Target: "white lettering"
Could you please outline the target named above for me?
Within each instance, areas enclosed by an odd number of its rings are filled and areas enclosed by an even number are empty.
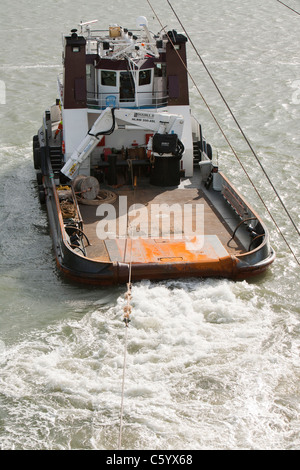
[[[130,218],[135,216],[138,211],[138,217],[130,221],[129,235],[131,239],[134,239],[148,236],[148,212],[147,207],[141,204],[135,204],[130,207],[128,214]]]
[[[199,251],[203,248],[204,242],[204,206],[201,204],[192,205],[194,204],[184,204],[184,233],[186,240],[187,238],[186,246],[189,251]],[[197,243],[195,244],[190,241],[196,239]]]
[[[201,204],[187,204],[181,205],[177,203],[170,205],[166,203],[160,204],[151,204],[148,206],[141,204],[134,204],[128,209],[126,196],[119,196],[118,215],[114,205],[104,203],[97,207],[96,214],[100,219],[96,227],[96,231],[98,239],[124,239],[128,237],[133,239],[142,238],[163,238],[167,239],[180,240],[184,239],[190,250],[198,252],[202,249],[204,241],[204,206]]]
[[[107,465],[133,465],[134,469],[135,468],[139,465],[140,459],[142,457],[137,457],[123,456],[125,457],[120,456],[116,456],[116,454],[113,454],[113,457],[107,457],[106,462]]]
[[[182,239],[182,209],[180,204],[174,204],[170,206],[167,204],[151,204],[151,231],[150,238],[156,238],[161,237],[165,238]],[[173,215],[171,218],[171,213]]]
[[[97,237],[102,240],[107,239],[116,239],[116,211],[113,205],[104,203],[104,204],[98,206],[95,214],[99,217],[104,217],[104,219],[100,220],[97,225],[96,229]],[[107,217],[103,216],[107,213]]]
[[[127,203],[127,197],[125,196],[119,196],[119,213],[118,226],[119,232],[118,234],[119,238],[125,238],[127,237],[128,219],[127,208],[128,210]]]
[[[191,465],[192,463],[192,455],[175,455],[171,454],[169,455],[157,454],[153,454],[150,459],[151,464],[156,465],[179,465],[186,464]]]

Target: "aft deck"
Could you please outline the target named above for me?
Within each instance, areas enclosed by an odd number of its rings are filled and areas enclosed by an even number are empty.
[[[140,263],[197,262],[201,259],[218,260],[229,256],[242,254],[245,250],[237,240],[232,238],[233,231],[231,227],[236,226],[239,219],[231,209],[226,215],[226,204],[223,218],[214,207],[209,197],[209,192],[203,187],[199,188],[199,183],[195,184],[191,179],[184,179],[178,187],[164,188],[153,186],[149,184],[138,185],[134,188],[128,186],[112,189],[118,197],[113,204],[116,216],[116,234],[108,233],[107,239],[103,239],[99,231],[99,222],[105,219],[107,223],[107,230],[114,225],[109,218],[107,213],[101,216],[104,208],[100,206],[80,204],[80,210],[83,221],[83,230],[91,244],[86,247],[86,254],[88,258],[106,262]],[[197,214],[203,214],[203,220],[197,236],[186,236],[182,219],[185,205],[194,208],[189,215],[191,224],[198,208]],[[124,200],[129,208],[136,203],[142,210],[137,212],[134,217],[128,217],[128,225],[126,224],[124,234]],[[168,213],[156,213],[158,206],[162,208],[162,204],[171,209],[169,220]],[[135,230],[134,237],[130,227],[133,220]],[[195,219],[194,224],[189,226],[195,228]]]

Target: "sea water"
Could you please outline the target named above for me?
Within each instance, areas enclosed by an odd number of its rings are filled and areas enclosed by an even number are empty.
[[[102,7],[100,2],[93,0],[85,4],[76,0],[44,1],[19,0],[17,4],[6,0],[1,3],[0,35],[2,47],[0,54],[0,182],[1,259],[0,272],[0,449],[89,449],[112,450],[118,447],[125,339],[123,316],[126,288],[122,286],[105,289],[74,286],[58,273],[52,251],[46,212],[39,204],[32,158],[32,136],[37,133],[44,111],[57,99],[56,77],[62,71],[61,60],[62,33],[67,33],[82,21],[99,19],[99,29],[118,23],[134,29],[136,16],[143,15],[148,18],[150,31],[157,32],[162,28],[182,30],[167,3],[156,0],[150,1],[156,16],[147,1],[113,2]],[[192,111],[202,123],[205,135],[217,153],[218,164],[266,221],[277,258],[267,274],[251,281],[205,280],[198,279],[157,282],[145,281],[133,284],[131,321],[127,334],[122,443],[122,449],[300,449],[299,362],[300,332],[299,266],[272,219],[271,214],[299,260],[299,237],[241,135],[190,44],[188,45],[189,69],[197,85],[190,81]],[[172,4],[256,152],[295,223],[299,226],[300,183],[299,178],[300,111],[299,16],[276,1],[205,0],[196,4],[189,0],[174,0]],[[197,86],[242,160],[262,199],[258,197],[248,177],[239,165],[202,100]],[[289,5],[300,11],[299,0],[289,0]]]

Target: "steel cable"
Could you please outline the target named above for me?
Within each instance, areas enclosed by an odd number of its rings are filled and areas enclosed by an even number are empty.
[[[243,131],[222,93],[192,41],[169,0],[167,2],[185,33],[197,55],[204,67],[221,97],[248,145],[277,196],[298,234],[300,237],[300,232],[285,206],[276,189],[267,174],[264,168],[258,158],[252,146]],[[206,106],[226,141],[242,168],[250,182],[264,206],[277,229],[299,266],[300,266],[300,262],[296,256],[288,241],[281,230],[266,204],[250,177],[248,173],[226,135],[221,126],[200,90],[194,79],[188,70],[183,60],[177,51],[177,53],[190,78]],[[162,29],[166,34],[170,42],[174,46],[173,42],[159,18],[150,1],[148,0],[147,1]]]
[[[300,15],[300,13],[283,2],[279,0],[277,0],[277,1],[292,11],[299,15]]]

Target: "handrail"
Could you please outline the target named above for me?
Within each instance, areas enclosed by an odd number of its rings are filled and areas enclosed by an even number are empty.
[[[233,240],[235,236],[236,232],[241,225],[246,222],[252,220],[257,220],[257,217],[251,217],[249,218],[243,219],[239,222],[234,231],[232,235],[232,236],[229,241]]]
[[[84,232],[82,230],[75,226],[71,225],[65,225],[65,230],[71,229],[75,231],[78,231],[82,237],[83,235],[86,240],[88,244],[88,246],[91,246],[91,244],[88,238]]]
[[[125,105],[127,102],[130,107],[131,102],[134,107],[138,108],[153,107],[157,108],[167,106],[168,102],[168,95],[161,91],[151,92],[141,91],[136,93],[134,98],[130,99],[120,98],[120,92],[87,92],[87,103],[88,107],[95,106],[100,107],[98,108],[103,109],[107,107],[107,101],[110,97],[114,97],[116,104]],[[136,97],[138,97],[138,105],[136,105]]]
[[[265,237],[265,233],[261,233],[263,234],[260,234],[255,237],[254,238],[250,243],[249,246],[248,251],[250,251],[252,244],[258,239],[263,237],[264,235]]]

